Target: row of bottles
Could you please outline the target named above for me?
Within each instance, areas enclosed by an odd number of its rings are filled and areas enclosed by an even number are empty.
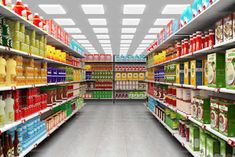
[[[20,144],[18,134],[17,130],[16,132],[15,130],[14,137],[13,139],[11,135],[12,134],[4,133],[0,139],[0,157],[18,157],[20,154]]]
[[[9,85],[14,84],[16,76],[16,62],[13,58],[9,57],[8,56],[4,58],[3,56],[0,56],[0,85],[7,84],[5,85]]]
[[[0,126],[4,126],[2,125],[12,123],[14,122],[14,99],[12,98],[12,94],[8,94],[6,99],[4,100],[3,101],[3,97],[4,96],[0,95]]]

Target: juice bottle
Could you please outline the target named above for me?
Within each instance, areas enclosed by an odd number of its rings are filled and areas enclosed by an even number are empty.
[[[9,85],[15,85],[16,81],[16,65],[17,65],[15,60],[12,58],[8,58],[6,64],[6,84]]]
[[[15,134],[14,138],[15,136],[13,144],[14,146],[14,156],[17,157],[20,155],[20,144],[18,136],[18,133],[15,129]],[[1,157],[1,156],[0,155],[0,157]]]
[[[9,157],[14,157],[14,147],[12,141],[12,137],[9,133],[8,138],[9,136],[9,151],[11,156]]]
[[[0,157],[4,157],[2,144],[1,138],[0,140]]]
[[[37,26],[38,27],[40,27],[42,24],[40,17],[38,13],[35,13],[34,15],[33,24]]]
[[[5,84],[6,74],[6,61],[1,55],[0,58],[0,86],[4,85]]]
[[[9,95],[8,93],[7,98],[5,101],[6,104],[5,109],[6,119],[6,123],[9,123],[7,124],[12,123],[14,122],[14,98],[13,100],[10,93]]]
[[[13,11],[19,15],[22,16],[22,13],[24,9],[25,9],[23,4],[22,1],[23,0],[17,0],[14,7],[13,6]]]
[[[2,95],[0,95],[0,126],[3,126],[5,123],[5,101],[2,100]]]
[[[9,141],[8,135],[9,134],[5,133],[4,140],[4,144],[3,149],[4,157],[11,157],[9,145],[8,139]]]
[[[22,12],[22,16],[26,19],[30,21],[33,21],[33,15],[31,11],[29,9],[27,4],[24,4],[24,10]]]

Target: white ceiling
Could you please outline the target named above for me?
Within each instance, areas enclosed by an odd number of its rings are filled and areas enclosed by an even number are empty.
[[[92,53],[97,51],[99,53],[110,53],[116,54],[123,53],[134,54],[135,52],[140,54],[145,52],[144,48],[148,46],[153,39],[156,31],[163,26],[155,24],[157,18],[179,18],[179,14],[161,14],[164,8],[168,4],[192,4],[193,0],[23,0],[24,4],[29,4],[29,8],[34,12],[38,13],[42,16],[47,19],[52,18],[68,18],[74,21],[75,25],[71,22],[69,26],[61,26],[64,28],[79,28],[74,30],[78,33],[71,33],[73,35],[88,52]],[[59,14],[51,14],[52,11],[50,9],[50,14],[46,14],[43,10],[39,8],[39,4],[57,4],[61,5],[64,9],[66,13],[62,12]],[[102,4],[98,8],[99,14],[85,14],[81,6],[82,5],[87,6],[84,4]],[[146,6],[144,10],[140,5],[139,8],[140,14],[134,14],[136,13],[127,9],[131,6],[128,6],[125,9],[125,13],[129,13],[128,15],[123,13],[125,4],[142,4]],[[88,8],[88,13],[89,13],[95,10],[92,8]],[[122,29],[123,28],[136,28],[136,30]],[[107,33],[94,33],[97,32],[102,32],[104,31]],[[103,4],[104,12],[102,12],[102,6]],[[74,31],[69,29],[69,33]],[[157,29],[150,29],[151,28],[159,28]],[[58,10],[62,10],[59,7]],[[140,48],[137,50],[138,46]]]

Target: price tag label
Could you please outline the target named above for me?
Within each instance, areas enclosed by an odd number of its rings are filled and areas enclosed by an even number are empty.
[[[11,89],[12,90],[16,90],[16,86],[12,86]]]

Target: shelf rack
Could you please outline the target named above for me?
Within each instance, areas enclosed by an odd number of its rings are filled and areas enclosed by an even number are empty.
[[[169,105],[158,99],[148,94],[148,96],[152,98],[160,103],[166,107],[178,113],[182,116],[186,118],[192,122],[193,123],[208,131],[213,134],[227,142],[228,144],[234,147],[235,145],[235,137],[228,137],[217,131],[211,128],[210,124],[204,124],[198,121],[193,118],[192,117],[190,114],[187,114],[170,105]]]
[[[14,11],[3,5],[0,5],[0,9],[1,15],[2,15],[13,20],[15,20],[19,21],[25,25],[27,29],[28,28],[36,31],[36,33],[40,34],[45,35],[47,36],[47,40],[48,44],[50,44],[56,47],[60,48],[76,57],[84,58],[84,56],[75,51],[69,46],[63,42],[54,37],[45,31],[34,25],[34,24],[20,16],[14,12]]]
[[[66,122],[72,117],[86,105],[84,103],[81,107],[75,110],[70,114],[72,115],[69,115],[66,119],[61,122],[55,127],[44,135],[39,139],[38,140],[33,143],[35,144],[33,144],[21,153],[19,157],[23,157],[25,156],[31,151],[35,148],[43,141],[47,138],[61,126]]]

